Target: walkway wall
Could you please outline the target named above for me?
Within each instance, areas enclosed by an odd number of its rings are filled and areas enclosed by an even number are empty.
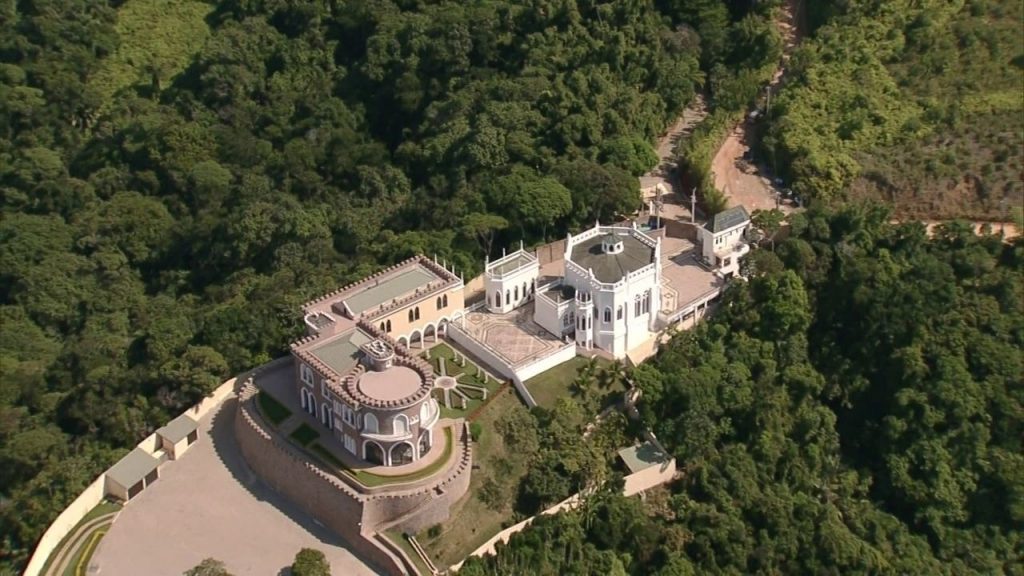
[[[36,576],[41,573],[46,561],[60,543],[83,518],[89,512],[105,498],[105,478],[109,468],[93,481],[82,493],[61,512],[42,535],[22,576]],[[221,384],[212,394],[184,412],[197,420],[204,416],[233,393],[236,379],[232,378]],[[160,443],[155,432],[136,445],[152,455],[160,449]]]
[[[363,499],[344,483],[310,464],[307,459],[269,433],[257,410],[252,408],[252,402],[257,390],[248,382],[239,397],[238,411],[234,424],[236,440],[247,464],[267,485],[297,505],[325,526],[339,535],[361,555],[382,568],[389,574],[409,574],[400,559],[371,540],[370,535],[363,537]]]
[[[530,364],[515,368],[515,376],[523,381],[525,381],[554,367],[570,360],[576,356],[576,346],[574,342],[570,342],[553,354],[540,358]]]
[[[671,480],[676,472],[676,465],[674,457],[658,466],[654,466],[630,475],[625,478],[625,486],[623,495],[628,497]],[[581,500],[581,494],[574,494],[565,500],[543,511],[537,515],[526,519],[500,532],[468,555],[471,556],[481,556],[489,554],[495,554],[498,542],[506,544],[512,535],[525,529],[539,516],[552,514],[574,508]],[[450,569],[454,572],[460,569],[464,561],[457,564]]]

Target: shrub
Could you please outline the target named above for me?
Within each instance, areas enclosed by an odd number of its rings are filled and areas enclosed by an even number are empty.
[[[470,433],[471,437],[474,442],[478,442],[480,438],[483,431],[480,422],[471,422],[470,425]]]
[[[303,548],[297,554],[291,568],[292,576],[331,576],[330,566],[323,552],[319,550],[308,548]]]

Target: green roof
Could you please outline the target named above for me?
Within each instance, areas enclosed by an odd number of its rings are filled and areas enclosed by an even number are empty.
[[[107,471],[106,476],[117,484],[126,489],[133,486],[158,467],[161,462],[156,458],[141,448],[135,448]]]
[[[360,330],[353,330],[312,349],[310,351],[314,356],[338,374],[344,374],[357,363],[360,354],[359,347],[364,344],[370,342],[372,338]]]
[[[172,443],[176,443],[184,439],[190,434],[198,428],[198,423],[186,414],[182,414],[166,425],[157,430],[158,434]]]
[[[637,446],[633,446],[619,450],[619,455],[632,473],[635,473],[653,466],[661,464],[668,460],[669,456],[660,450],[652,442],[646,442]]]
[[[570,256],[571,260],[585,269],[593,270],[596,279],[603,283],[616,283],[629,273],[636,271],[654,262],[655,249],[630,234],[618,234],[615,239],[623,241],[623,252],[616,254],[605,254],[601,244],[608,234],[595,236],[573,246]]]
[[[421,266],[417,265],[394,275],[379,279],[376,284],[360,291],[344,299],[344,303],[348,306],[352,313],[358,315],[366,311],[377,308],[381,305],[410,293],[438,278]]]

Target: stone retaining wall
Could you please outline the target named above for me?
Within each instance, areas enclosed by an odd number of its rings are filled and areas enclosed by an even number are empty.
[[[387,524],[404,531],[417,531],[447,519],[451,506],[468,491],[472,462],[468,432],[462,427],[454,427],[453,463],[438,475],[438,481],[415,487],[396,487],[393,493],[362,493],[339,478],[321,469],[272,431],[254,407],[254,397],[258,389],[249,380],[239,393],[238,413],[235,420],[235,434],[242,454],[249,466],[266,483],[343,538],[360,554],[390,574],[408,574],[414,569],[411,560],[396,554],[379,543],[373,535]]]

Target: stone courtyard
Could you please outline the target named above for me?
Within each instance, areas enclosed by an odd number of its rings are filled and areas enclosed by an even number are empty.
[[[478,311],[467,314],[462,327],[475,339],[482,343],[494,353],[514,367],[553,353],[563,346],[563,342],[533,322],[534,304],[531,302],[511,312],[504,314],[496,314]]]
[[[699,253],[693,243],[685,239],[665,236],[662,240],[662,296],[661,310],[668,315],[686,307],[710,293],[724,287],[725,281],[699,263]]]

